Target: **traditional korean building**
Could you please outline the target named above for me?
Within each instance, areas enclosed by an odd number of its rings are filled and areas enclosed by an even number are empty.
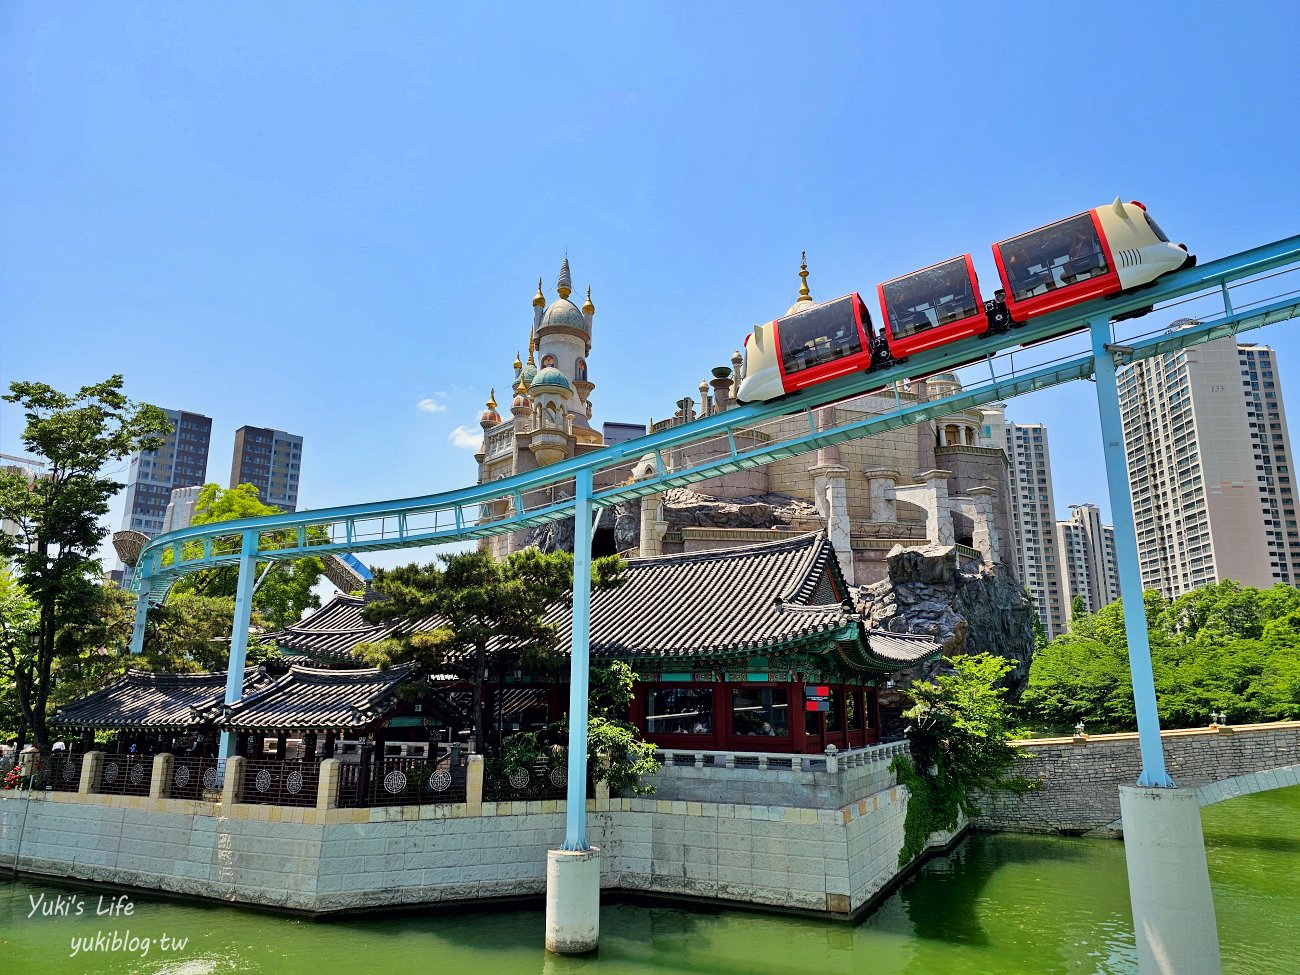
[[[879,727],[876,685],[890,674],[938,658],[939,646],[928,638],[866,629],[850,608],[849,592],[831,544],[823,532],[734,548],[628,560],[624,585],[592,595],[590,644],[593,662],[620,660],[629,663],[639,676],[630,718],[651,741],[670,747],[727,750],[821,752],[830,744],[845,748],[876,741]],[[354,647],[410,629],[429,630],[441,624],[435,617],[413,623],[367,624],[362,616],[364,597],[340,595],[299,624],[271,636],[285,655],[343,667],[355,664]],[[547,674],[526,672],[514,655],[495,647],[489,662],[489,722],[499,735],[557,720],[567,708],[567,687]],[[547,617],[557,627],[559,651],[567,656],[571,643],[569,607],[556,604]],[[448,669],[463,669],[464,661],[451,660]]]

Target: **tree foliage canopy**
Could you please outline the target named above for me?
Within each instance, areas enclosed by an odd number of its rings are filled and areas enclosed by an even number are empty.
[[[1212,712],[1224,712],[1234,722],[1300,718],[1300,588],[1279,584],[1269,589],[1250,588],[1228,580],[1167,600],[1154,590],[1144,593],[1159,713],[1162,724],[1173,727],[1204,725]],[[1068,632],[1057,638],[1035,656],[1021,705],[1036,719],[1060,728],[1080,721],[1097,730],[1130,730],[1135,724],[1127,642],[1122,603],[1118,601],[1095,613],[1075,617]]]
[[[0,558],[12,558],[24,588],[38,608],[38,621],[29,656],[15,662],[11,677],[23,725],[30,729],[38,747],[50,742],[46,724],[56,655],[70,651],[66,640],[59,646],[60,630],[94,622],[103,598],[102,569],[95,554],[107,531],[101,524],[111,497],[123,486],[100,472],[135,451],[158,448],[172,428],[164,412],[156,407],[132,404],[122,391],[123,377],[117,375],[68,395],[38,382],[13,382],[3,400],[19,405],[25,413],[24,448],[45,462],[44,472],[32,479],[15,470],[0,471],[0,516],[17,524],[17,535],[0,535]]]
[[[320,599],[312,590],[325,570],[320,557],[311,556],[294,560],[259,563],[256,570],[259,577],[269,567],[269,572],[254,593],[253,605],[271,629],[281,629],[298,621],[306,609],[320,606]],[[255,485],[244,483],[228,490],[210,482],[203,486],[197,499],[191,524],[196,526],[279,514],[281,509],[261,502]],[[173,586],[173,593],[232,600],[232,608],[238,582],[238,570],[234,565],[187,574]],[[270,544],[289,544],[294,533],[285,531],[271,534],[266,540]],[[200,543],[188,543],[183,549],[183,557],[195,557],[201,553]],[[324,529],[314,527],[308,529],[308,539],[326,541]],[[164,562],[170,562],[170,553],[164,553]]]
[[[496,645],[503,656],[495,665],[504,670],[518,660],[535,668],[554,665],[555,627],[543,619],[548,608],[555,603],[570,602],[573,577],[573,556],[563,552],[542,553],[531,548],[513,553],[501,562],[482,549],[440,556],[437,563],[375,571],[374,589],[387,598],[369,603],[362,612],[370,623],[397,620],[411,623],[437,616],[444,624],[427,632],[403,629],[392,639],[357,647],[360,654],[373,665],[384,666],[403,660],[416,660],[425,673],[454,672],[473,679],[476,688],[474,722],[481,743],[484,739],[483,686],[489,645]],[[621,583],[623,563],[616,556],[593,560],[592,579],[594,588],[608,588]]]
[[[904,843],[898,857],[901,866],[922,852],[931,834],[956,828],[960,814],[977,816],[976,794],[993,789],[1028,789],[1032,785],[1021,777],[1008,775],[1021,753],[1009,743],[1012,715],[1005,699],[1006,689],[997,685],[1013,665],[1007,659],[983,653],[951,658],[952,672],[938,675],[931,681],[912,685],[908,692],[916,704],[904,714],[912,722],[908,730],[912,755],[895,757],[892,764],[899,780],[910,792],[904,827]]]

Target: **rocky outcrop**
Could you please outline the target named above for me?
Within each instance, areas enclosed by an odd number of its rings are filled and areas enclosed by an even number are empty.
[[[758,529],[780,527],[806,528],[811,531],[825,527],[813,503],[781,494],[766,494],[734,499],[723,499],[704,496],[685,489],[670,489],[661,496],[666,518],[671,528],[696,527],[743,529]]]
[[[1032,606],[1013,574],[1006,566],[985,566],[960,558],[955,547],[931,545],[913,548],[894,547],[887,558],[888,578],[858,590],[857,605],[868,627],[898,632],[925,634],[941,642],[946,657],[962,653],[988,652],[1008,658],[1014,666],[1007,679],[1013,694],[1018,694],[1026,679],[1033,651]]]

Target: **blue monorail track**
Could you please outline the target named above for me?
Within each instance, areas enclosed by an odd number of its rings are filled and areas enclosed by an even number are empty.
[[[1229,286],[1281,269],[1300,270],[1300,236],[1294,236],[1200,266],[1175,272],[1131,294],[1094,301],[1036,319],[1007,333],[966,340],[912,357],[890,369],[835,379],[780,400],[744,405],[520,475],[441,494],[294,512],[187,528],[152,538],[142,549],[131,584],[144,603],[161,601],[174,581],[187,573],[238,563],[249,555],[246,534],[255,532],[257,560],[290,560],[311,555],[416,547],[491,536],[574,516],[575,479],[584,471],[593,477],[592,505],[600,507],[677,487],[1051,386],[1094,375],[1094,355],[1084,354],[1017,370],[1004,353],[1088,328],[1100,315],[1113,320],[1136,310],[1198,293],[1222,294],[1222,314],[1114,348],[1120,363],[1169,352],[1300,316],[1300,293],[1292,292],[1265,303],[1234,310]],[[922,403],[895,393],[904,381],[987,360],[990,375],[951,396]],[[818,416],[818,408],[864,395],[895,398],[895,408],[826,426]],[[707,448],[707,456],[680,461],[685,448]]]

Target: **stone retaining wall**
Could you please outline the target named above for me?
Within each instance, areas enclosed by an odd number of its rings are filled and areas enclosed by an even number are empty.
[[[480,815],[471,815],[465,804],[324,810],[66,793],[38,793],[0,797],[0,866],[35,875],[112,883],[224,900],[318,912],[382,906],[543,894],[547,850],[558,847],[564,835],[564,802],[483,803]],[[861,909],[896,877],[907,791],[897,786],[837,810],[631,798],[600,799],[589,802],[589,840],[601,849],[602,888],[690,896],[847,915]]]
[[[1120,818],[1118,786],[1135,784],[1141,770],[1140,751],[1136,733],[1016,742],[1029,756],[1017,772],[1043,783],[1038,790],[1022,795],[998,794],[981,798],[982,815],[972,823],[978,829],[1027,832],[1056,832],[1070,834],[1119,835],[1114,825]],[[1300,763],[1300,721],[1259,725],[1170,731],[1161,734],[1168,774],[1180,788],[1198,788],[1249,773],[1285,768]]]

